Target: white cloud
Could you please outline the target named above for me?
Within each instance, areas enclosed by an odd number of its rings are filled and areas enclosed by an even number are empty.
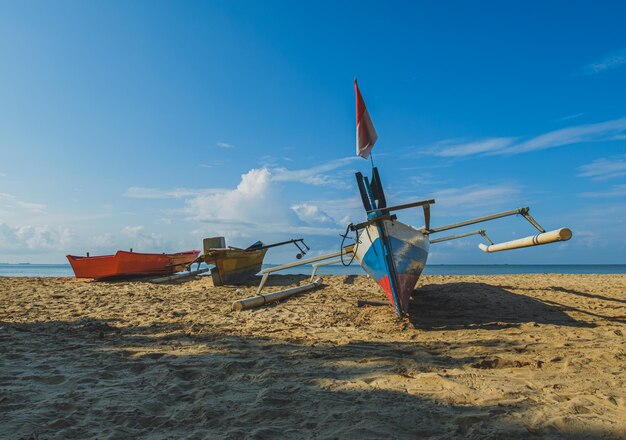
[[[267,168],[251,170],[241,176],[241,181],[235,189],[225,191],[221,193],[198,195],[187,200],[187,212],[192,215],[192,219],[202,221],[231,221],[239,223],[256,223],[264,221],[271,221],[271,213],[277,207],[272,205],[278,203],[279,199],[275,193],[275,189],[271,183],[271,173]]]
[[[217,188],[213,189],[208,188],[206,189],[196,189],[178,188],[166,190],[156,188],[138,187],[129,187],[123,195],[124,197],[140,199],[179,199],[197,195],[199,194],[216,193],[227,191],[226,190]]]
[[[335,235],[340,229],[329,221],[324,221],[324,213],[320,211],[316,222],[312,215],[303,220],[297,214],[298,210],[302,216],[302,209],[294,210],[285,198],[278,183],[273,177],[272,172],[266,168],[251,170],[241,176],[241,180],[236,188],[219,193],[198,195],[185,200],[186,207],[184,211],[189,215],[189,220],[205,222],[211,224],[211,230],[205,233],[214,233],[218,231],[228,231],[227,236],[238,235],[243,236],[292,233],[316,235]],[[327,215],[328,219],[333,219]]]
[[[520,191],[518,187],[513,185],[484,186],[480,185],[471,185],[463,188],[450,188],[441,190],[434,193],[434,197],[436,201],[436,208],[444,212],[449,211],[452,209],[457,212],[469,212],[482,209],[496,208],[516,203],[519,198]]]
[[[306,223],[310,224],[325,223],[337,223],[332,218],[318,207],[318,206],[306,203],[301,204],[296,204],[291,206],[290,209],[295,212],[299,219]]]
[[[331,172],[352,163],[355,159],[351,157],[331,161],[306,169],[290,170],[286,168],[270,168],[264,167],[250,170],[242,175],[239,183],[234,189],[180,189],[168,190],[140,187],[129,188],[124,195],[128,197],[150,199],[158,199],[177,198],[183,200],[184,208],[170,211],[168,217],[183,213],[189,222],[201,222],[207,225],[199,228],[204,236],[222,235],[243,243],[244,239],[259,238],[270,241],[274,237],[281,239],[287,234],[323,236],[335,236],[344,229],[346,222],[362,219],[363,215],[358,197],[343,200],[335,199],[324,199],[320,201],[309,201],[298,198],[290,201],[283,190],[288,183],[297,182],[307,185],[328,185],[341,186],[346,184]],[[143,230],[135,226],[125,228],[126,236],[132,233],[143,234]],[[353,214],[358,214],[357,218],[351,218]]]
[[[600,158],[588,164],[581,166],[579,176],[585,177],[589,177],[594,180],[606,180],[626,175],[626,160],[619,158]],[[622,157],[626,158],[626,156]]]
[[[0,201],[3,201],[5,206],[11,207],[13,208],[18,207],[26,210],[32,213],[40,213],[46,209],[46,205],[38,203],[29,202],[21,200],[14,195],[6,193],[0,193]]]
[[[556,121],[561,122],[578,118],[584,115],[584,113],[578,113],[574,114],[568,115],[556,119]]]
[[[359,159],[355,157],[347,157],[338,159],[306,169],[291,170],[281,167],[272,169],[273,180],[280,182],[297,182],[317,186],[327,185],[339,187],[346,187],[345,182],[335,176],[324,174],[352,163]]]
[[[109,251],[116,249],[115,243],[116,239],[114,235],[108,231],[104,233],[92,236],[88,243],[88,248],[93,249],[105,249]]]
[[[224,142],[217,142],[216,145],[217,146],[221,148],[227,149],[231,149],[235,147],[234,145]]]
[[[315,206],[323,213],[336,222],[337,226],[343,231],[348,223],[352,222],[357,223],[365,220],[365,214],[361,199],[358,195],[351,192],[351,196],[346,198],[331,198],[303,201],[305,205]]]
[[[37,251],[46,251],[66,248],[71,241],[73,237],[72,231],[66,228],[54,228],[47,225],[24,225],[12,226],[5,223],[0,223],[0,251],[22,251],[26,250]]]
[[[138,237],[142,230],[143,232],[144,226],[142,225],[139,225],[135,226],[127,226],[123,228],[122,233],[130,237]]]
[[[444,185],[450,182],[448,180],[438,179],[434,174],[427,172],[420,172],[420,175],[414,175],[409,177],[411,184],[416,185],[422,186],[429,185]]]
[[[451,146],[449,142],[445,142],[446,146],[442,147],[434,147],[433,151],[435,155],[442,157],[459,157],[483,153],[490,152],[508,147],[516,140],[513,138],[501,137],[503,138],[490,138],[472,142],[453,144]]]
[[[594,192],[586,192],[579,194],[583,197],[606,198],[622,197],[626,197],[626,183],[621,185],[616,185],[611,188],[604,191]]]
[[[165,242],[161,234],[150,232],[144,232],[144,225],[136,225],[134,226],[125,226],[121,232],[126,238],[123,240],[125,245],[124,247],[131,247],[142,252],[159,252],[166,248],[172,248],[171,243],[165,243]]]
[[[345,182],[336,176],[327,173],[354,162],[358,158],[348,157],[347,158],[337,159],[311,168],[292,170],[283,167],[269,168],[265,167],[248,172],[240,185],[244,185],[236,191],[243,195],[246,191],[250,192],[254,186],[261,185],[260,191],[264,187],[269,187],[268,182],[260,182],[266,178],[276,182],[296,182],[316,186],[328,185],[342,188],[347,186]],[[224,188],[191,189],[187,188],[163,189],[136,186],[128,188],[123,195],[124,197],[140,199],[183,199],[200,198],[211,199],[215,196],[233,197],[232,195],[228,196],[232,191]],[[209,167],[211,165],[203,165]]]
[[[580,125],[553,131],[528,140],[499,151],[499,153],[510,154],[515,154],[567,145],[575,144],[583,142],[593,142],[613,140],[614,136],[618,135],[626,131],[626,117],[593,124]]]
[[[613,69],[620,67],[626,63],[626,48],[618,51],[611,53],[598,60],[583,67],[582,72],[581,70],[582,75],[593,75],[597,74]]]
[[[488,138],[467,143],[452,143],[448,141],[442,141],[426,151],[427,154],[443,157],[462,157],[479,154],[487,155],[500,154],[516,154],[568,145],[578,144],[584,142],[599,142],[621,140],[626,132],[626,117],[597,123],[579,125],[552,131],[523,141],[512,137]]]

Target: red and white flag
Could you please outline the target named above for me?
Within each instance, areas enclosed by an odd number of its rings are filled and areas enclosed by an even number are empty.
[[[354,84],[356,97],[356,154],[366,159],[369,157],[371,149],[372,149],[377,139],[377,134],[374,127],[358,87],[357,82],[355,78]]]

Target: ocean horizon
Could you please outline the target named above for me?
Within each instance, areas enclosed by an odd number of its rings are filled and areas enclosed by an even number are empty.
[[[545,274],[549,273],[568,274],[626,274],[626,264],[547,264],[543,265],[533,264],[506,264],[486,265],[432,264],[425,267],[424,274],[429,275],[490,275],[513,274]],[[0,263],[0,276],[43,277],[74,277],[70,264],[42,264],[20,263]],[[321,275],[365,275],[363,270],[357,263],[350,266],[332,265],[318,267],[317,273]],[[312,270],[312,265],[305,265],[277,272],[283,274],[310,274]],[[279,264],[264,264],[263,268],[275,267]],[[201,267],[208,267],[202,263]]]

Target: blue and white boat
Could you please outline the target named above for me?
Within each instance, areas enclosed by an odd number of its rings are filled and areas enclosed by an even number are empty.
[[[431,244],[480,234],[489,244],[480,244],[479,249],[489,253],[521,248],[569,240],[573,234],[567,227],[547,232],[530,216],[528,206],[435,228],[430,227],[430,206],[436,202],[432,199],[388,207],[378,171],[372,161],[372,180],[358,172],[356,178],[367,219],[364,223],[348,225],[344,240],[348,237],[348,230],[356,233],[355,244],[344,247],[343,241],[339,251],[295,263],[291,263],[265,270],[255,298],[250,300],[255,304],[266,304],[269,296],[260,294],[270,273],[305,264],[313,264],[313,273],[309,285],[301,286],[298,291],[315,288],[321,284],[313,279],[318,266],[344,262],[344,256],[351,255],[383,290],[400,318],[408,314],[410,299],[427,261]],[[540,234],[498,244],[494,244],[483,229],[439,238],[431,238],[433,234],[505,217],[519,214],[538,230]],[[366,159],[371,157],[371,151],[377,139],[377,135],[355,79],[356,111],[356,154]],[[424,227],[415,228],[399,221],[393,212],[414,207],[422,207],[424,216]],[[287,296],[275,291],[276,298],[283,299]],[[290,295],[294,289],[286,289]]]
[[[360,232],[355,254],[355,258],[366,272],[376,281],[386,294],[399,315],[404,314],[408,309],[410,298],[427,261],[430,243],[426,235],[410,226],[396,220],[385,219],[373,224],[369,225]]]
[[[425,266],[428,257],[430,242],[423,230],[416,229],[397,220],[396,216],[389,213],[395,210],[423,205],[426,221],[429,216],[429,207],[434,200],[424,201],[396,207],[387,207],[377,168],[373,168],[372,183],[360,173],[356,175],[364,207],[368,215],[368,221],[351,227],[357,234],[356,242],[352,251],[356,259],[362,267],[381,287],[393,305],[398,316],[402,316],[408,311],[409,301],[418,280]]]
[[[430,206],[435,203],[434,199],[393,206],[387,206],[384,193],[377,168],[373,167],[371,181],[360,173],[356,173],[357,182],[367,217],[367,221],[356,225],[352,224],[348,228],[357,233],[354,246],[344,248],[345,253],[351,253],[361,266],[382,289],[394,307],[398,318],[408,314],[410,299],[421,274],[426,264],[431,244],[480,234],[490,245],[480,244],[479,249],[489,253],[569,240],[573,235],[567,227],[547,232],[530,216],[528,206],[435,228],[430,227]],[[433,234],[513,215],[521,215],[533,225],[540,233],[536,235],[494,245],[483,229],[440,238],[431,238]],[[399,221],[393,212],[414,207],[422,207],[424,214],[424,227],[416,228]]]
[[[430,206],[436,200],[429,200],[388,207],[377,168],[372,165],[372,173],[371,180],[356,172],[356,178],[364,208],[367,214],[367,221],[361,224],[348,226],[357,234],[354,247],[350,251],[363,268],[381,287],[393,305],[397,315],[401,317],[408,313],[410,298],[427,261],[430,244],[479,234],[488,241],[489,245],[480,244],[479,248],[485,252],[494,252],[567,240],[573,236],[568,228],[547,232],[529,215],[527,207],[491,215],[437,228],[430,228]],[[541,234],[495,245],[487,236],[484,230],[468,232],[457,235],[435,239],[431,239],[431,234],[516,214],[523,215]],[[370,157],[372,149],[378,137],[355,79],[356,113],[356,154],[366,159]],[[422,207],[424,212],[424,226],[418,229],[398,221],[396,215],[391,212],[412,207]]]

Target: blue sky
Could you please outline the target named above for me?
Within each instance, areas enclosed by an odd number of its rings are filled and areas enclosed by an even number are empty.
[[[353,80],[356,76],[380,139],[372,152],[392,204],[434,197],[433,226],[525,205],[546,230],[568,225],[575,232],[571,242],[492,255],[481,254],[476,237],[432,246],[429,263],[626,263],[626,14],[624,2],[397,2],[390,6],[377,2],[120,2],[4,2],[0,4],[0,262],[64,262],[65,254],[104,253],[132,247],[138,251],[174,251],[200,248],[203,236],[225,235],[229,245],[245,246],[259,239],[268,242],[304,236],[316,254],[336,250],[346,223],[364,220],[353,175],[355,171],[369,172],[369,162],[354,156],[355,134]],[[491,239],[502,241],[533,234],[533,228],[519,217],[487,224]],[[292,260],[292,250],[276,250],[267,256],[270,263]],[[419,227],[423,221],[417,210],[400,212],[400,219]]]

